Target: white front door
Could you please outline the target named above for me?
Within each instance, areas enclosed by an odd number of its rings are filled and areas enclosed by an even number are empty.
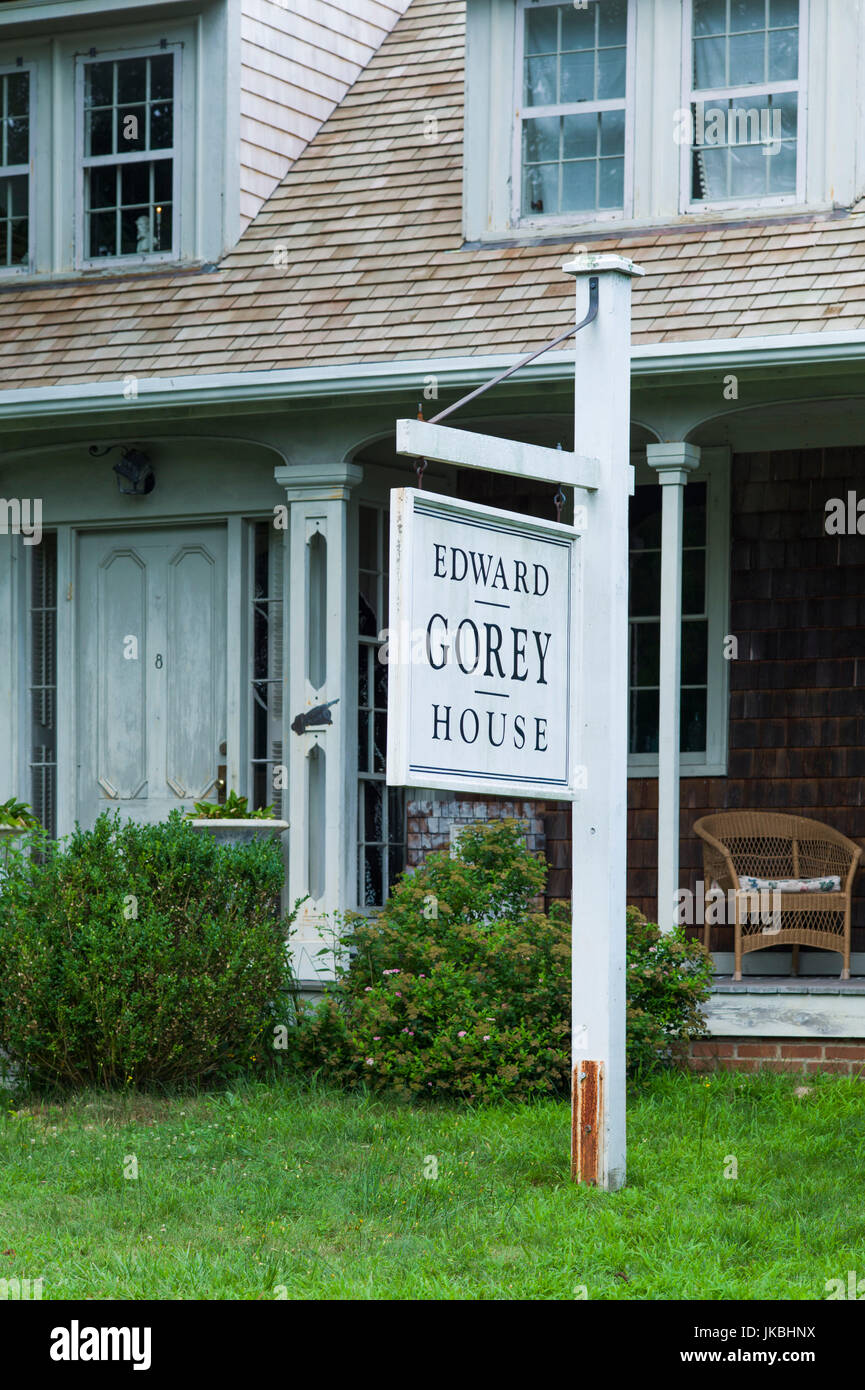
[[[84,533],[79,540],[78,666],[77,681],[78,738],[77,819],[89,827],[104,808],[134,819],[152,823],[164,819],[172,808],[191,809],[194,800],[216,800],[218,780],[226,763],[226,532],[220,526]]]

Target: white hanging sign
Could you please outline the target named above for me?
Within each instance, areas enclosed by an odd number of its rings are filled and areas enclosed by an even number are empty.
[[[392,492],[390,555],[390,626],[383,656],[389,667],[387,782],[391,785],[527,797],[573,798],[575,779],[573,681],[579,570],[579,534],[573,528],[414,489]]]

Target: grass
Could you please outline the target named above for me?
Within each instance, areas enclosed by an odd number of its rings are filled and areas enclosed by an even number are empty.
[[[568,1179],[569,1107],[555,1102],[487,1109],[417,1108],[285,1080],[226,1092],[173,1098],[97,1093],[0,1112],[0,1278],[43,1278],[44,1299],[118,1298],[185,1299],[573,1299],[584,1285],[589,1299],[824,1299],[826,1281],[856,1270],[865,1277],[865,1207],[861,1196],[865,1154],[865,1088],[861,1081],[812,1076],[806,1096],[794,1094],[802,1079],[776,1075],[662,1076],[630,1098],[628,1187],[613,1195],[575,1187]]]

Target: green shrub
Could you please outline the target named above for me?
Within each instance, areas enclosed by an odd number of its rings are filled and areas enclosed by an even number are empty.
[[[531,902],[543,888],[546,868],[526,850],[518,823],[502,822],[461,832],[455,858],[445,852],[430,855],[422,867],[399,880],[383,910],[371,919],[351,918],[341,940],[343,959],[336,984],[317,1007],[302,1009],[296,1040],[302,1066],[319,1068],[336,1081],[415,1096],[490,1101],[565,1091],[569,1076],[569,925],[532,910]]]
[[[279,842],[264,840],[241,846],[223,846],[208,834],[196,832],[175,811],[166,823],[147,826],[101,815],[92,831],[77,830],[64,845],[53,845],[38,834],[9,856],[0,891],[0,1048],[17,1073],[36,1086],[180,1084],[224,1075],[273,1061],[274,1024],[284,1021],[291,979],[285,925],[276,906],[284,877]]]
[[[633,1073],[651,1070],[661,1063],[683,1062],[690,1041],[705,1035],[704,1021],[699,1005],[708,997],[713,975],[713,965],[698,942],[686,938],[683,926],[664,933],[635,908],[627,908],[627,1038],[629,1070]]]
[[[545,864],[526,850],[518,823],[507,820],[462,831],[455,856],[438,852],[395,886],[385,907],[374,918],[350,918],[341,940],[342,958],[336,981],[318,1006],[302,1006],[294,1039],[299,1064],[348,1086],[362,1084],[375,1091],[486,1102],[568,1093],[570,1082],[570,912],[556,907],[548,917],[531,906],[545,884]],[[705,974],[691,947],[678,936],[664,938],[633,910],[628,910],[629,1056],[633,1070],[671,1059],[683,1039],[699,1031],[698,1002]]]

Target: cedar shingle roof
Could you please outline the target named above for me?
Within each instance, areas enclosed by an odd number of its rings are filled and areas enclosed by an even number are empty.
[[[414,0],[376,55],[219,268],[16,287],[0,291],[0,383],[6,388],[143,377],[526,351],[543,344],[573,321],[573,285],[560,268],[578,237],[551,243],[462,249],[461,210],[464,5],[461,0]],[[647,270],[633,288],[634,342],[647,343],[859,328],[865,324],[865,216],[853,212],[802,218],[590,238],[591,250],[620,249]],[[427,114],[438,119],[438,140],[423,139]]]

